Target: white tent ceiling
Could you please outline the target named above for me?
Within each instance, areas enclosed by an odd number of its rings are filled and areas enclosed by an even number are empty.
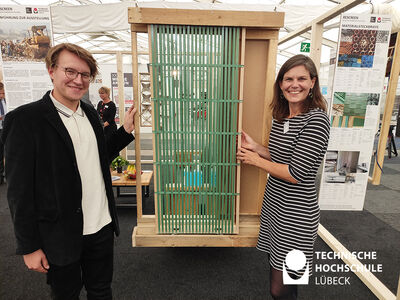
[[[66,42],[75,43],[91,51],[130,51],[131,47],[129,25],[127,19],[127,7],[139,5],[140,6],[169,7],[205,9],[264,10],[270,11],[275,10],[285,12],[285,24],[280,33],[280,38],[302,26],[344,1],[340,0],[198,0],[158,1],[138,0],[134,1],[126,0],[42,0],[38,1],[26,0],[0,0],[0,5],[50,5],[51,9],[55,44]],[[339,16],[324,24],[324,37],[321,62],[328,62],[330,49],[335,47],[338,36]],[[300,42],[309,40],[311,35],[306,33],[278,46],[278,66],[289,57],[299,53]],[[349,12],[362,13],[368,13],[372,11],[372,5],[377,5],[388,2],[392,5],[400,5],[400,0],[370,0],[354,8]],[[105,54],[95,54],[96,58],[100,63],[115,63],[115,55]],[[147,38],[145,34],[140,34],[138,38],[139,51],[147,52]],[[124,62],[130,63],[130,57],[125,55]]]

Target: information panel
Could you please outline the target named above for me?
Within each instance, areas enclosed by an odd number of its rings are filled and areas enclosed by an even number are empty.
[[[379,106],[382,96],[391,26],[391,20],[389,16],[377,15],[364,15],[342,14],[339,39],[331,101],[331,133],[327,153],[325,157],[319,197],[319,203],[322,210],[363,210],[375,134],[379,120]]]
[[[51,23],[50,10],[48,6],[6,6],[2,5],[0,8],[0,35],[2,75],[5,86],[6,97],[9,111],[21,105],[40,99],[46,91],[52,89],[52,84],[45,66],[44,59],[48,51],[52,45],[52,28]]]

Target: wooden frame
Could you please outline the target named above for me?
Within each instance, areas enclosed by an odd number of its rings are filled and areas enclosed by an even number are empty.
[[[273,28],[278,29],[284,25],[284,13],[280,12],[239,11],[213,10],[172,9],[158,8],[146,8],[136,7],[128,9],[128,19],[129,23],[137,25],[152,24],[188,25],[224,26],[248,27],[267,28]],[[139,28],[131,28],[136,30]],[[142,30],[145,28],[141,26]]]
[[[256,22],[251,21],[253,12],[240,12],[240,17],[234,18],[235,12],[211,11],[177,10],[134,8],[129,8],[129,21],[133,35],[137,32],[147,32],[147,24],[176,24],[243,26],[242,37],[246,42],[241,44],[241,61],[245,61],[245,69],[240,72],[240,81],[245,83],[240,88],[240,99],[244,99],[243,106],[243,111],[240,115],[246,126],[246,110],[251,108],[246,106],[246,100],[252,91],[246,83],[246,77],[253,73],[253,78],[262,82],[262,90],[256,92],[261,94],[265,109],[262,113],[263,127],[259,141],[266,145],[271,118],[268,106],[268,101],[271,97],[275,71],[277,45],[285,42],[312,29],[311,38],[312,45],[310,54],[319,70],[323,28],[323,24],[343,12],[364,2],[363,0],[349,0],[341,3],[336,7],[314,20],[309,24],[289,34],[278,42],[278,28],[283,26],[283,15],[278,15],[274,13],[264,13],[274,22],[260,22],[263,18],[262,13],[258,12]],[[259,214],[261,206],[261,200],[257,208],[244,206],[248,193],[238,186],[241,193],[239,235],[225,236],[215,236],[207,235],[203,236],[191,235],[174,236],[156,235],[155,216],[146,216],[138,213],[138,226],[134,228],[132,236],[132,246],[138,246],[197,247],[201,246],[236,247],[247,247],[256,245],[259,227]],[[363,275],[355,273],[379,299],[395,299],[400,300],[400,280],[396,298],[379,280],[371,274]],[[257,50],[267,52],[267,60],[258,65],[264,65],[263,75],[261,79],[258,73],[249,72],[248,59],[249,52],[257,46],[251,45],[252,41],[263,41],[265,44]],[[396,55],[393,62],[393,66],[388,95],[388,99],[394,99],[400,67],[399,41],[396,41]],[[262,171],[249,170],[250,177],[245,176],[245,166],[239,169],[238,174],[243,184],[243,178],[258,178],[256,190],[259,198],[261,198],[261,185],[265,183],[265,175]],[[320,224],[318,232],[319,236],[335,251],[348,251]],[[390,116],[393,106],[393,101],[386,104],[384,121]],[[355,261],[344,261],[348,263],[359,263]],[[387,136],[380,135],[386,142]],[[138,59],[134,56],[133,63]]]
[[[190,25],[229,26],[241,27],[240,56],[240,63],[245,66],[239,72],[239,98],[245,101],[239,105],[239,130],[243,129],[253,135],[261,143],[266,144],[272,120],[269,107],[269,102],[272,96],[272,87],[274,82],[279,28],[283,25],[284,13],[267,12],[219,11],[170,9],[139,8],[129,8],[129,22],[131,23],[132,37],[136,37],[137,32],[146,32],[150,35],[150,24]],[[237,189],[240,193],[240,199],[236,208],[236,216],[238,217],[236,234],[228,235],[159,235],[156,231],[158,219],[154,216],[144,216],[141,210],[141,197],[137,196],[138,206],[138,226],[133,230],[132,242],[134,246],[207,246],[230,247],[255,246],[257,241],[259,226],[259,217],[266,179],[266,173],[250,166],[241,166],[237,171]],[[132,63],[137,65],[137,56],[134,52],[137,46],[132,44],[133,55]],[[137,103],[138,87],[134,87],[135,103]],[[264,125],[260,131],[260,119]],[[136,39],[132,38],[132,43],[136,43]],[[158,175],[154,173],[154,179]],[[150,50],[150,59],[152,54]]]

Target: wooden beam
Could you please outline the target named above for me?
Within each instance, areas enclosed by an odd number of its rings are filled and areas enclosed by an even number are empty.
[[[374,167],[372,177],[372,185],[379,185],[381,177],[381,170],[378,165],[379,164],[382,168],[385,153],[388,135],[390,124],[396,93],[398,83],[398,79],[400,72],[400,35],[398,32],[397,35],[395,47],[395,51],[393,57],[388,88],[388,92],[386,96],[385,108],[383,116],[378,144],[377,160],[374,164]]]
[[[319,73],[321,57],[322,40],[323,30],[323,24],[317,23],[313,23],[312,27],[311,38],[311,43],[310,48],[311,46],[310,53],[310,57],[313,61],[315,65],[317,70],[317,74]]]
[[[160,24],[183,25],[196,25],[219,26],[255,27],[268,28],[279,28],[283,26],[284,22],[284,12],[246,11],[236,11],[214,10],[175,9],[157,8],[129,7],[128,10],[128,21],[132,24]]]
[[[118,52],[116,53],[117,57],[117,70],[118,94],[119,114],[119,122],[121,126],[123,123],[125,112],[125,106],[124,87],[124,83],[123,64],[122,53]],[[121,156],[126,159],[127,157],[127,151],[125,147],[121,152]]]
[[[349,251],[330,233],[320,224],[318,230],[318,234],[333,251],[341,255],[343,260],[347,265],[362,268],[363,264],[357,259],[352,256],[350,251]],[[375,276],[368,270],[362,271],[353,271],[359,278],[372,292],[379,299],[392,300],[396,300],[396,296]]]
[[[255,247],[257,243],[259,228],[259,215],[243,215],[241,214],[239,218],[239,234],[229,235],[197,235],[193,234],[173,235],[157,234],[157,230],[156,226],[157,222],[155,215],[144,215],[142,218],[138,219],[137,225],[134,229],[132,235],[132,246],[135,247]]]
[[[260,39],[265,40],[274,39],[278,39],[279,33],[279,31],[277,30],[272,30],[264,29],[266,30],[254,29],[246,29],[246,39],[249,40],[256,39],[254,40]]]
[[[137,110],[134,121],[135,123],[135,153],[136,177],[136,190],[137,212],[137,218],[140,218],[142,215],[142,189],[141,172],[142,170],[141,165],[140,130],[140,106],[139,93],[138,66],[137,43],[137,33],[132,31],[131,35],[132,63],[132,69],[133,91],[134,105]]]
[[[266,147],[268,146],[269,137],[272,125],[272,111],[270,107],[272,100],[274,92],[274,88],[276,68],[277,53],[278,45],[277,46],[278,40],[276,39],[272,39],[268,41],[268,57],[266,69],[266,79],[264,93],[264,101],[262,127],[262,137],[263,135],[262,145]],[[265,171],[260,169],[259,172],[259,189],[258,194],[263,195],[265,187]],[[258,202],[257,212],[261,214],[262,201]]]
[[[147,24],[131,24],[131,31],[134,32],[143,33],[147,33]]]
[[[326,38],[322,38],[322,45],[323,45],[336,49],[337,45],[337,42],[331,40]],[[303,38],[310,40],[312,39],[312,37],[311,33],[307,32],[306,32],[301,35],[302,39]],[[324,28],[324,32],[325,30],[327,28]]]
[[[345,1],[328,11],[322,15],[316,18],[311,22],[300,28],[290,33],[284,37],[279,40],[278,45],[279,45],[288,41],[293,38],[298,36],[308,31],[312,28],[313,23],[322,24],[332,19],[342,13],[356,6],[361,3],[366,2],[363,0],[348,0],[346,1]]]
[[[155,122],[154,111],[155,108],[154,101],[151,101],[151,106],[152,128],[152,140],[153,158],[153,162],[157,161],[156,156],[155,132],[156,128]],[[153,53],[152,42],[153,36],[151,30],[151,25],[147,25],[148,35],[149,62],[152,63],[152,57]],[[155,90],[153,77],[157,78],[157,73],[154,75],[152,67],[149,71],[150,75],[151,99],[154,99],[154,90]],[[157,169],[153,163],[154,179],[154,191],[158,191],[158,179],[157,181],[159,175]],[[154,203],[155,213],[157,213],[159,209],[158,203],[160,199],[159,193],[154,193]],[[156,231],[158,234],[159,223],[158,218],[155,218],[155,225]],[[155,54],[153,55],[157,55],[157,49]]]
[[[245,55],[246,35],[247,31],[246,27],[241,29],[240,50],[240,65],[244,65],[239,71],[239,100],[244,100],[244,75]],[[235,233],[239,233],[240,199],[240,191],[241,165],[237,159],[238,165],[236,169],[236,193],[239,193],[236,197],[236,207],[235,214],[236,218],[235,227]],[[242,129],[243,113],[243,101],[238,106],[238,133],[242,132],[243,128]],[[238,148],[241,147],[241,138],[239,137],[237,142],[238,144]]]

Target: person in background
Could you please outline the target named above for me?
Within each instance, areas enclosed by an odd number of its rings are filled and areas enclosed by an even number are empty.
[[[273,122],[268,147],[259,144],[244,131],[241,138],[242,144],[237,153],[237,158],[243,163],[255,166],[268,172],[269,176],[264,195],[260,221],[260,228],[257,249],[268,253],[270,268],[270,293],[274,299],[297,299],[297,286],[294,281],[307,275],[307,268],[312,275],[313,248],[317,235],[320,214],[315,186],[316,174],[327,149],[330,125],[326,110],[326,104],[320,90],[317,70],[313,62],[309,57],[302,55],[296,55],[285,62],[282,66],[275,81],[273,98],[271,104]],[[290,252],[297,254],[302,252],[306,262],[304,268],[299,270],[292,270],[289,266],[285,267],[285,260]],[[283,274],[285,270],[294,280],[289,284],[285,283]]]
[[[3,128],[4,119],[7,112],[5,96],[4,84],[0,81],[0,185],[4,183],[5,182],[4,165],[4,145],[1,139]]]
[[[117,126],[115,122],[116,108],[116,106],[112,100],[111,102],[110,95],[110,89],[104,86],[99,89],[99,95],[102,100],[98,103],[97,107],[97,111],[100,117],[103,122],[104,130],[104,134],[107,140],[117,129]]]
[[[28,269],[47,274],[47,282],[51,288],[51,298],[56,299],[78,299],[83,285],[86,289],[88,300],[112,299],[112,290],[114,233],[119,235],[119,229],[109,167],[112,160],[133,140],[134,120],[136,109],[132,106],[125,114],[124,124],[107,141],[104,136],[103,129],[95,109],[80,100],[87,91],[90,83],[98,73],[97,62],[88,51],[74,44],[64,43],[50,48],[45,60],[48,72],[53,84],[53,89],[45,94],[41,100],[21,106],[6,115],[2,137],[5,144],[7,195],[17,243],[17,254],[22,255]]]

